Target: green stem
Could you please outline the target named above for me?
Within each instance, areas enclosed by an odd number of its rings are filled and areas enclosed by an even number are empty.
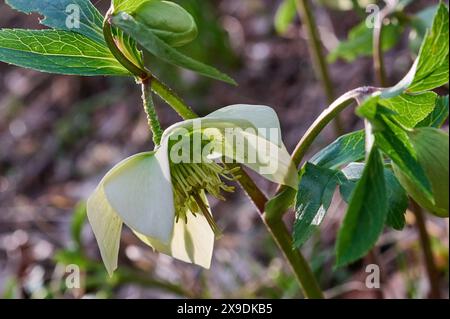
[[[378,88],[372,87],[361,87],[348,92],[343,95],[335,101],[326,109],[322,113],[310,127],[297,145],[292,155],[292,160],[297,167],[300,166],[304,158],[312,144],[327,125],[341,112],[346,108],[351,105],[354,100],[360,101],[365,97],[379,90]],[[271,205],[275,208],[270,211],[269,219],[279,219],[286,213],[287,209],[295,196],[295,192],[291,192],[287,186],[280,186],[277,191],[277,195],[279,195],[272,200]]]
[[[353,102],[353,100],[360,100],[364,97],[376,92],[379,89],[372,87],[361,87],[348,92],[341,96],[328,107],[315,121],[304,135],[294,150],[292,157],[295,164],[299,166],[310,147],[314,141],[326,126],[341,112]]]
[[[412,209],[411,209],[415,216],[417,229],[419,233],[419,241],[424,255],[425,267],[427,272],[428,280],[430,287],[429,297],[433,299],[438,299],[442,298],[439,286],[439,273],[436,266],[431,246],[431,242],[430,237],[427,231],[425,217],[422,209],[417,203],[413,201],[412,204]]]
[[[387,79],[386,72],[384,64],[384,57],[382,48],[383,34],[383,28],[384,24],[383,21],[388,14],[384,9],[379,13],[379,17],[376,18],[375,21],[373,36],[373,61],[375,74],[376,76],[377,84],[383,87],[387,87]]]
[[[150,89],[154,92],[173,108],[183,119],[191,119],[196,117],[196,115],[174,92],[158,79],[150,73],[151,72],[136,65],[127,58],[117,45],[113,37],[111,25],[109,21],[110,14],[108,13],[104,21],[103,28],[104,37],[107,44],[114,57],[131,73],[138,78],[142,85],[144,106],[149,120],[149,124],[154,134],[154,140],[159,144],[161,135],[162,135],[156,113],[154,110],[153,100],[151,96]]]
[[[292,237],[282,219],[271,219],[264,213],[268,200],[266,196],[262,192],[246,172],[241,168],[238,174],[241,176],[238,181],[243,189],[255,205],[258,210],[263,221],[273,238],[287,260],[306,298],[315,299],[322,299],[324,296],[316,279],[304,257],[299,250],[293,248]],[[230,168],[238,167],[238,164],[228,164],[227,167]]]
[[[387,87],[388,83],[384,61],[383,46],[382,48],[383,40],[384,21],[389,15],[395,14],[397,18],[401,20],[410,22],[410,18],[400,10],[402,9],[399,6],[399,0],[390,2],[386,2],[386,6],[379,12],[379,16],[375,20],[374,30],[373,35],[373,59],[375,75],[376,75],[377,84],[383,87]]]
[[[153,139],[155,146],[160,145],[161,139],[163,132],[154,104],[151,89],[151,78],[146,80],[142,81],[141,88],[142,86],[142,99],[145,112],[147,116],[149,126],[153,134]]]
[[[305,26],[308,36],[308,45],[316,75],[322,83],[327,99],[329,104],[335,99],[335,95],[332,82],[329,74],[328,65],[324,57],[322,46],[319,33],[316,27],[316,23],[315,18],[311,10],[308,0],[296,0],[296,5],[298,13]],[[338,136],[342,134],[344,130],[340,117],[335,117],[335,125],[336,133]]]
[[[168,87],[163,83],[159,80],[157,78],[153,77],[151,85],[152,90],[169,105],[184,119],[193,119],[197,117],[197,116],[187,104],[179,97]]]
[[[288,260],[297,280],[300,283],[305,296],[310,299],[323,299],[324,297],[320,287],[313,274],[309,265],[299,250],[293,248],[292,236],[290,234],[286,226],[282,220],[272,220],[264,219],[267,228],[268,228],[276,242],[282,251],[286,259]]]
[[[240,176],[238,180],[241,187],[245,192],[249,198],[253,203],[262,217],[264,213],[265,207],[267,203],[268,199],[267,197],[260,189],[243,168],[240,164],[233,164],[225,164],[225,167],[230,170],[239,167],[240,169],[236,175]]]

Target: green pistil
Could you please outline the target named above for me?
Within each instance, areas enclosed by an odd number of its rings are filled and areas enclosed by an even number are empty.
[[[221,201],[226,199],[222,196],[222,191],[231,193],[235,188],[226,184],[221,180],[234,181],[240,176],[233,176],[239,171],[239,167],[232,170],[227,170],[220,165],[214,162],[209,163],[171,164],[171,171],[174,194],[176,217],[176,223],[181,217],[187,224],[188,220],[188,212],[191,212],[194,217],[198,214],[203,214],[207,220],[215,234],[219,235],[220,231],[213,218],[204,199],[204,194],[208,193]]]

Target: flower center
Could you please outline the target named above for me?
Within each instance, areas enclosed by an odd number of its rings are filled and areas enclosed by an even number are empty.
[[[209,211],[207,202],[205,196],[208,193],[221,201],[226,199],[222,196],[222,191],[230,193],[234,191],[234,187],[226,184],[223,180],[234,181],[240,177],[232,175],[239,171],[239,167],[229,170],[214,162],[209,163],[187,163],[171,164],[171,172],[174,195],[176,218],[177,223],[181,217],[187,224],[188,220],[188,212],[191,212],[196,218],[196,214],[200,213],[204,215],[213,230],[217,235],[221,232],[215,223]]]

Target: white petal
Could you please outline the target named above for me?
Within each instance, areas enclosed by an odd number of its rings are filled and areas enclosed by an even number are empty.
[[[133,156],[125,160],[112,169],[105,177],[101,183],[109,203],[114,210],[127,225],[142,234],[156,238],[162,242],[168,242],[170,238],[173,227],[174,219],[174,205],[169,163],[168,164],[167,149],[163,147],[155,153],[144,153]]]
[[[262,136],[281,147],[282,145],[280,123],[277,114],[271,107],[260,105],[237,104],[225,107],[209,114],[204,118],[212,118],[224,120],[245,120],[251,123],[254,128],[261,129],[267,129],[260,132]],[[275,129],[279,132],[277,136],[270,134],[270,129]]]
[[[202,129],[210,127],[215,128],[222,129],[226,127],[239,127],[245,129],[251,127],[257,129],[262,129],[260,135],[280,146],[282,146],[280,123],[276,113],[271,107],[260,105],[238,104],[221,108],[202,118],[183,121],[175,124],[166,129],[161,140],[167,140],[174,131],[179,128],[186,128],[191,130],[194,122],[201,120]],[[276,130],[278,134],[270,134],[270,129]]]
[[[196,214],[195,218],[191,213],[188,213],[188,223],[181,219],[176,223],[174,225],[173,235],[169,243],[170,244],[164,244],[153,238],[145,236],[136,232],[135,233],[143,242],[152,247],[157,251],[182,261],[195,264],[207,269],[211,268],[210,267],[214,245],[215,236],[211,228],[206,219],[202,214]]]
[[[175,124],[166,130],[163,136],[163,143],[167,143],[171,136],[176,134],[177,130],[184,129],[191,131],[199,126],[202,130],[212,128],[216,129],[212,132],[214,136],[216,144],[224,147],[215,150],[214,155],[220,154],[230,159],[232,159],[246,166],[273,182],[289,186],[295,189],[298,189],[298,179],[296,167],[292,162],[290,155],[287,151],[282,141],[279,121],[275,112],[272,108],[266,106],[256,105],[233,105],[218,110],[203,118],[199,119],[190,120]],[[227,128],[239,128],[243,130],[234,130],[234,139],[227,138],[226,131]],[[242,152],[238,150],[239,148],[235,140],[240,140],[240,145],[244,145]]]
[[[237,138],[245,141],[244,147],[240,150],[236,147],[234,142],[224,138],[224,156],[244,165],[248,167],[262,176],[273,182],[289,186],[294,189],[298,189],[298,177],[296,168],[292,161],[291,157],[284,146],[279,146],[260,136],[244,131],[236,131]]]
[[[122,221],[118,215],[113,210],[109,204],[104,193],[103,187],[100,185],[87,201],[87,216],[97,241],[104,264],[110,276],[112,275],[117,266],[118,255],[120,242],[120,238],[122,226]]]

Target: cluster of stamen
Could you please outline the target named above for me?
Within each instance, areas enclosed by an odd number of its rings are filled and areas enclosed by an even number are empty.
[[[206,193],[211,195],[220,200],[225,200],[222,194],[224,192],[232,193],[235,188],[226,184],[223,180],[230,181],[234,181],[240,177],[235,175],[239,170],[239,168],[228,170],[223,167],[219,164],[214,162],[206,163],[186,163],[172,164],[171,169],[172,183],[174,192],[174,196],[176,217],[176,223],[181,219],[188,223],[188,212],[192,213],[195,218],[197,213],[203,214],[208,221],[211,227],[216,234],[220,233],[218,226],[215,223],[209,211],[207,202],[205,202],[205,197]]]

